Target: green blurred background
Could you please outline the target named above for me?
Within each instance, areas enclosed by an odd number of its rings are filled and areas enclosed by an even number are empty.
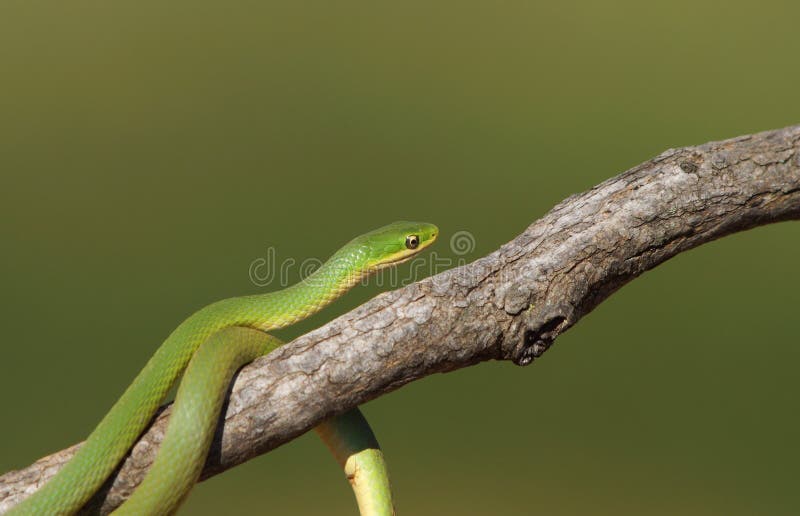
[[[262,291],[248,280],[248,265],[274,245],[280,258],[324,257],[351,236],[398,218],[432,220],[444,231],[438,252],[448,254],[447,236],[465,229],[477,238],[472,260],[512,238],[562,198],[590,187],[664,150],[799,123],[798,2],[307,2],[6,2],[0,6],[0,315],[2,321],[0,471],[16,468],[83,438],[170,330],[189,313],[217,298]],[[800,510],[797,390],[798,224],[785,223],[729,237],[680,256],[623,288],[567,334],[532,368],[493,362],[416,382],[364,406],[389,457],[401,515],[463,514],[795,514]],[[354,514],[347,482],[312,434],[197,487],[184,513]],[[307,323],[281,335],[296,336],[378,293],[375,285],[358,290]]]

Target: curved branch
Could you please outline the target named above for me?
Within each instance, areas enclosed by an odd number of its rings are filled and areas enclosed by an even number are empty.
[[[448,371],[493,359],[510,360],[524,366],[543,354],[557,337],[625,283],[679,253],[728,234],[772,222],[800,218],[800,125],[666,152],[579,195],[570,196],[500,249],[474,262],[377,297],[354,310],[301,337],[243,369],[233,387],[227,411],[203,473],[204,479],[270,450],[307,431],[322,420],[430,374]],[[153,459],[164,433],[168,407],[145,433],[117,473],[91,503],[91,510],[107,513],[123,501],[142,478]],[[27,468],[0,476],[0,512],[5,511],[50,478],[76,450],[76,446],[45,457]]]

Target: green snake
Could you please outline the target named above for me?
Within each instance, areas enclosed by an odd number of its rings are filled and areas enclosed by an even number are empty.
[[[299,282],[282,290],[263,294],[224,299],[202,308],[189,317],[172,332],[69,462],[41,488],[12,509],[8,514],[72,514],[79,510],[111,475],[150,422],[169,391],[183,372],[166,433],[155,460],[141,484],[117,510],[115,514],[170,514],[175,512],[199,477],[208,452],[228,386],[235,372],[243,365],[281,345],[281,341],[265,332],[289,326],[317,312],[371,273],[407,260],[435,241],[439,230],[433,224],[414,222],[395,222],[355,238],[338,250],[317,270]],[[368,424],[356,407],[349,412],[324,422],[316,430],[345,470],[351,482],[361,515],[384,516],[393,514],[394,510],[384,458]]]

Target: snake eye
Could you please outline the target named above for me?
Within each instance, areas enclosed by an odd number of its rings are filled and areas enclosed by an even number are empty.
[[[419,245],[419,239],[418,235],[412,235],[414,234],[407,236],[405,242],[405,246],[409,249],[416,249]]]

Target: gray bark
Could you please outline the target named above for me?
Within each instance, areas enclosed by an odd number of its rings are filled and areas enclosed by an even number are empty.
[[[525,366],[542,355],[560,335],[625,283],[679,253],[731,233],[774,222],[800,218],[800,125],[693,147],[670,150],[583,193],[569,197],[500,249],[474,262],[381,295],[244,368],[235,381],[226,414],[203,473],[204,479],[270,450],[309,430],[322,420],[430,374],[449,371],[489,360],[510,360]],[[157,452],[169,411],[168,407],[154,422],[116,474],[93,501],[92,510],[107,513],[122,502],[142,478]],[[0,476],[0,512],[5,511],[49,479],[75,452],[75,446],[43,458],[27,468]]]

